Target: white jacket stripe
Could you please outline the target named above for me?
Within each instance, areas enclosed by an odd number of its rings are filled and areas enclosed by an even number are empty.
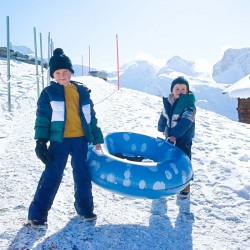
[[[90,124],[91,120],[91,109],[90,104],[87,104],[82,106],[82,111],[87,122],[87,124]]]
[[[51,120],[52,122],[57,121],[64,121],[65,115],[65,102],[63,101],[52,101],[50,102],[52,109],[52,116]]]

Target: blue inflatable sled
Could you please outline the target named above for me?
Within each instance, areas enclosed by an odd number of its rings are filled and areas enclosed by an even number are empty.
[[[104,139],[103,155],[97,154],[92,146],[89,148],[87,162],[92,180],[95,184],[112,191],[120,194],[142,198],[156,199],[161,197],[174,195],[184,189],[192,179],[193,173],[191,162],[184,152],[177,147],[160,138],[155,138],[140,134],[127,132],[118,132],[109,134]]]

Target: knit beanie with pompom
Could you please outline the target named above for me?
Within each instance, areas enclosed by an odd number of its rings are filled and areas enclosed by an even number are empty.
[[[74,73],[73,67],[71,61],[69,57],[65,55],[63,50],[60,48],[58,48],[53,51],[53,55],[50,59],[49,63],[50,71],[50,75],[52,79],[53,77],[53,75],[56,70],[61,69],[67,69],[73,73]]]

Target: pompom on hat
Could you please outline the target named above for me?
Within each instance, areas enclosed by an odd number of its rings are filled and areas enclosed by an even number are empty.
[[[171,88],[171,92],[172,92],[175,85],[178,84],[185,84],[187,86],[187,90],[189,94],[189,84],[187,80],[182,76],[180,76],[178,77],[172,81]]]
[[[49,63],[50,71],[50,75],[52,79],[53,77],[53,75],[56,70],[61,69],[67,69],[73,73],[74,73],[73,67],[71,61],[69,57],[65,55],[63,50],[60,48],[58,48],[53,51],[53,55],[50,59]]]

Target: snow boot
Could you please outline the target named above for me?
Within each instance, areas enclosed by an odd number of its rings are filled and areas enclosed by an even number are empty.
[[[180,199],[185,199],[190,197],[190,192],[189,191],[185,192],[187,191],[181,191],[181,192],[177,194],[177,198]]]
[[[40,230],[46,230],[48,226],[47,222],[44,222],[36,220],[28,220],[25,225],[28,226],[29,226],[35,229]]]
[[[177,198],[180,199],[185,199],[190,197],[190,184],[188,184],[188,186],[182,190],[178,195],[177,193]]]
[[[93,213],[85,215],[79,215],[81,219],[85,220],[87,222],[91,222],[96,220],[97,219],[97,215]]]

